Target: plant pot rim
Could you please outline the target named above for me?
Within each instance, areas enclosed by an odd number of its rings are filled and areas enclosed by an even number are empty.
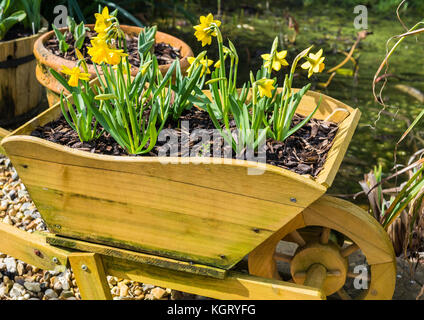
[[[55,69],[63,65],[71,68],[76,65],[76,61],[69,60],[55,55],[46,48],[44,44],[55,35],[53,30],[52,30],[39,37],[34,45],[34,54],[39,64],[45,65],[47,67]],[[194,55],[190,47],[182,40],[169,34],[163,32],[157,31],[156,38],[160,38],[161,42],[165,42],[176,47],[181,47],[181,53],[182,57],[180,60],[180,64],[188,64],[188,58]],[[134,33],[138,35],[142,28],[134,26],[125,25],[121,25],[121,27],[126,34]],[[95,75],[94,64],[88,64],[88,70],[90,74]],[[131,67],[131,75],[136,75],[138,71],[138,67]],[[159,65],[160,70],[170,68],[171,64]],[[90,28],[90,30],[94,30],[94,24],[87,24],[86,27]],[[58,29],[63,33],[69,29],[66,27]]]
[[[6,41],[2,41],[0,42],[0,46],[12,43],[26,40],[40,37],[40,36],[48,31],[48,22],[45,18],[41,16],[41,27],[39,31],[35,34],[29,36],[23,37],[18,38]]]
[[[313,118],[322,120],[332,111],[342,108],[347,110],[349,114],[344,117],[339,117],[338,123],[339,129],[333,141],[333,145],[328,152],[327,158],[321,171],[315,178],[309,175],[301,175],[286,169],[276,166],[267,163],[263,164],[263,169],[267,172],[277,173],[284,176],[289,176],[297,180],[319,188],[329,188],[333,181],[343,159],[358,123],[361,113],[358,109],[354,109],[339,101],[333,98],[314,91],[308,91],[302,100],[305,106],[305,98],[309,99],[308,104],[318,103],[322,95],[322,103]],[[171,164],[202,163],[206,160],[202,157],[150,157],[142,156],[138,157],[128,156],[119,156],[99,154],[95,154],[61,145],[41,138],[30,136],[30,134],[34,129],[58,118],[61,114],[60,103],[58,103],[37,116],[14,131],[1,141],[0,145],[4,147],[4,144],[12,143],[15,141],[24,141],[49,148],[56,151],[74,155],[83,158],[108,162],[109,161],[116,161],[142,163],[162,162],[166,158]],[[257,166],[256,162],[245,160],[208,157],[209,164],[226,164],[248,168]],[[313,108],[309,106],[302,108],[302,101],[298,108],[298,113],[304,115],[310,113]],[[207,94],[210,90],[202,90]],[[296,91],[300,89],[292,89]]]

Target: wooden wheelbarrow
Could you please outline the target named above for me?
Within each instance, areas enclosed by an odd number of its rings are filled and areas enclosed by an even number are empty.
[[[395,257],[391,242],[383,228],[368,213],[348,202],[325,195],[337,172],[360,117],[359,111],[324,95],[320,108],[314,117],[338,122],[339,129],[322,171],[316,178],[302,176],[275,166],[264,165],[262,174],[248,176],[247,169],[255,169],[257,164],[241,160],[210,158],[182,158],[118,157],[94,154],[61,146],[29,135],[35,128],[58,118],[61,113],[60,106],[56,105],[4,138],[1,144],[29,192],[51,233],[33,235],[2,224],[0,251],[45,269],[72,267],[83,299],[110,299],[111,295],[105,274],[219,299],[322,299],[336,294],[343,299],[390,299],[394,292],[396,276]],[[319,94],[310,91],[303,99],[298,109],[299,114],[309,114],[320,98]],[[249,273],[237,272],[237,264],[247,257]],[[285,266],[290,276],[284,282],[279,270]],[[358,251],[365,257],[358,266]]]

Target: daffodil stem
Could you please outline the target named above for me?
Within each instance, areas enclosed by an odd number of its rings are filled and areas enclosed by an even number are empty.
[[[231,89],[233,92],[236,90],[237,82],[238,64],[238,60],[237,62],[236,60],[234,70],[233,86]]]
[[[257,103],[257,86],[256,82],[253,82],[252,87],[253,104],[254,107]]]
[[[230,67],[229,78],[228,76],[229,81],[228,86],[230,90],[231,93],[232,90],[233,80],[232,75],[233,77],[233,69],[234,61],[234,57],[231,57],[231,62]],[[225,58],[224,59],[225,61]]]
[[[227,130],[230,130],[228,115],[228,107],[229,103],[228,90],[228,81],[226,77],[225,66],[225,62],[223,46],[223,40],[221,32],[217,25],[215,28],[217,35],[217,39],[219,51],[220,65],[220,76],[223,80],[219,81],[220,86],[220,90],[222,102],[222,106],[223,110],[222,109],[224,123]]]

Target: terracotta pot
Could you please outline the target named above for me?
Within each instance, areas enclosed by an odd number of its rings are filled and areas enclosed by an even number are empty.
[[[62,68],[63,65],[72,68],[76,66],[76,61],[71,61],[55,55],[48,50],[44,45],[46,42],[54,36],[54,31],[50,31],[38,39],[34,45],[34,54],[37,60],[36,72],[36,76],[39,82],[46,88],[48,101],[50,107],[59,101],[59,95],[63,87],[49,72],[49,67],[59,72]],[[158,31],[156,35],[156,42],[158,43],[162,42],[167,43],[176,48],[181,48],[181,56],[180,63],[182,71],[185,71],[189,66],[187,58],[193,56],[193,53],[190,47],[183,41],[166,33],[160,32]],[[138,35],[142,29],[138,27],[122,25],[121,27],[126,34],[139,36]],[[158,67],[164,75],[172,64],[167,64]],[[89,64],[88,67],[92,79],[96,77],[94,66]],[[134,67],[130,70],[132,75],[136,75],[139,69]],[[85,25],[92,30],[94,30],[94,24]],[[68,29],[66,27],[59,30],[63,33]]]
[[[12,125],[30,111],[39,105],[42,95],[43,89],[37,81],[33,71],[35,67],[36,63],[35,59],[32,53],[32,49],[35,42],[40,36],[48,30],[48,23],[43,18],[42,27],[37,34],[30,36],[7,41],[0,42],[0,126],[7,126]]]

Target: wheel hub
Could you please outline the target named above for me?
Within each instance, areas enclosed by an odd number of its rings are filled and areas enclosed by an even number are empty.
[[[318,242],[314,242],[307,244],[304,248],[299,248],[292,260],[291,265],[291,274],[295,283],[300,284],[304,284],[307,272],[312,265],[321,264],[327,271],[327,276],[323,283],[322,290],[327,296],[336,292],[342,288],[345,283],[348,270],[348,259],[341,256],[339,246],[331,241],[326,244],[322,244]]]

